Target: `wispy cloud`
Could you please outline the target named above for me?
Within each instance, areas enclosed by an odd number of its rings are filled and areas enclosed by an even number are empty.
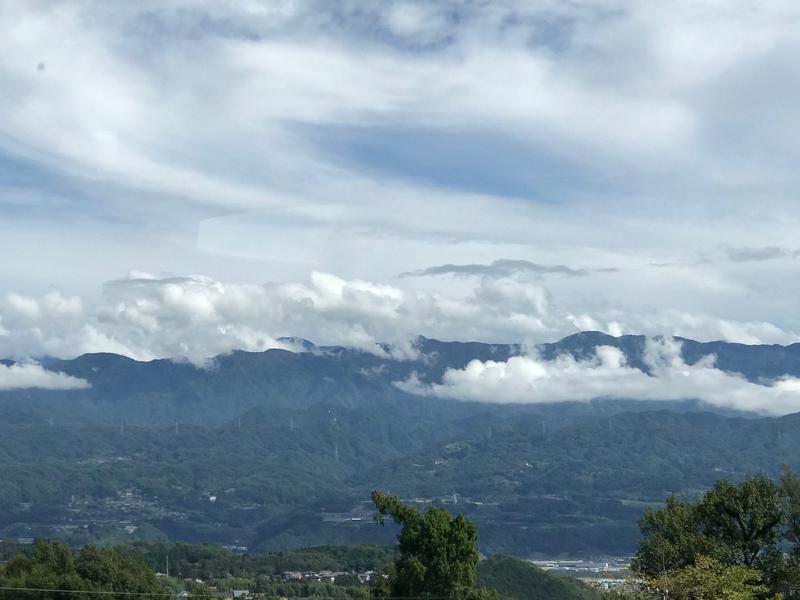
[[[695,257],[684,261],[668,261],[664,262],[650,261],[649,266],[657,268],[688,268],[728,263],[740,263],[763,262],[791,258],[797,258],[800,254],[800,249],[775,246],[734,246],[723,244],[714,251],[700,250]]]
[[[587,275],[591,273],[609,273],[618,272],[618,268],[604,268],[594,269],[580,268],[576,269],[565,265],[550,265],[535,263],[527,260],[499,259],[487,264],[449,264],[434,266],[410,272],[401,273],[400,277],[415,277],[445,275],[474,276],[507,277],[516,273],[527,273],[537,275],[555,274],[575,277]]]
[[[727,259],[733,262],[757,262],[794,257],[800,256],[800,250],[796,250],[775,246],[763,246],[761,247],[726,247],[723,251]]]

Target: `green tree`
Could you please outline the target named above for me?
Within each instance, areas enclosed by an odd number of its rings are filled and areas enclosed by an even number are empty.
[[[781,499],[785,522],[784,538],[791,544],[792,553],[800,559],[800,479],[788,465],[782,465],[779,482]]]
[[[78,592],[119,592],[118,598],[130,598],[126,593],[161,593],[165,591],[152,572],[140,558],[122,556],[114,550],[87,547],[76,554],[66,546],[57,542],[38,541],[30,557],[19,555],[13,557],[0,568],[0,585],[6,587],[29,588],[52,590],[71,590],[73,593],[41,592],[27,596],[42,600],[60,599],[80,600],[92,598],[97,596]],[[107,597],[114,598],[116,593]]]
[[[767,563],[765,571],[770,575],[770,584],[773,589],[800,589],[800,479],[789,466],[783,464],[779,479],[780,500],[783,513],[783,537],[789,546],[789,552],[785,555],[781,552],[774,552],[769,557],[769,561],[760,560],[760,564]]]
[[[699,557],[703,557],[706,574],[716,573],[717,564],[723,567],[748,567],[758,573],[760,583],[772,594],[796,588],[800,580],[800,552],[796,551],[786,556],[780,544],[785,539],[796,549],[800,540],[800,481],[790,469],[784,467],[779,486],[763,474],[747,477],[738,485],[720,479],[697,503],[686,503],[670,497],[662,510],[647,510],[640,522],[642,538],[632,567],[648,580],[664,580],[680,572],[696,575],[701,572],[689,569],[697,566]]]
[[[761,583],[761,572],[756,569],[742,565],[726,565],[711,557],[698,556],[694,564],[674,571],[652,582],[653,587],[667,592],[670,600],[755,600],[762,597],[768,591],[766,586]]]
[[[761,556],[774,549],[781,535],[780,527],[783,520],[783,515],[778,488],[764,473],[753,476],[748,476],[737,486],[723,479],[719,481],[705,495],[698,504],[696,511],[701,530],[730,553],[726,562],[753,566]]]
[[[700,554],[715,555],[721,551],[712,539],[702,533],[694,505],[680,500],[673,495],[667,499],[665,507],[659,510],[647,509],[640,520],[640,528],[642,535],[633,565],[634,570],[650,578],[660,577],[674,570],[693,564]]]
[[[659,510],[648,509],[640,520],[642,536],[633,566],[639,572],[648,577],[660,577],[672,571],[694,564],[698,555],[710,556],[730,565],[758,566],[768,570],[770,565],[778,565],[777,545],[781,537],[781,527],[785,517],[780,490],[766,475],[747,476],[738,486],[723,479],[719,481],[695,504],[683,502],[673,496],[668,499],[664,508]]]
[[[387,599],[392,597],[392,591],[393,583],[396,578],[396,570],[394,564],[388,564],[376,574],[371,587],[371,597],[375,599]]]
[[[498,597],[493,592],[475,587],[477,565],[479,560],[477,545],[477,531],[474,525],[460,514],[454,518],[443,508],[430,508],[423,513],[402,503],[398,498],[374,490],[372,499],[377,509],[375,519],[382,525],[389,516],[402,527],[398,538],[400,555],[395,562],[395,573],[388,583],[388,590],[392,596],[455,600],[490,600]],[[385,594],[386,589],[377,589],[375,595]]]
[[[211,588],[205,584],[195,584],[191,589],[189,594],[189,598],[193,600],[196,599],[210,599],[214,597],[214,594]]]

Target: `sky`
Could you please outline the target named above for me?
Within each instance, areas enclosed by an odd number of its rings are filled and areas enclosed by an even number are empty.
[[[0,1],[0,269],[0,358],[68,357],[108,350],[144,360],[167,356],[196,362],[236,348],[254,351],[287,346],[284,335],[381,352],[378,342],[389,342],[393,359],[414,356],[414,336],[535,344],[583,330],[778,344],[800,341],[798,298],[800,154],[800,5],[793,1],[704,0],[652,2],[630,0],[449,2],[288,0],[222,2],[215,0],[20,2]]]

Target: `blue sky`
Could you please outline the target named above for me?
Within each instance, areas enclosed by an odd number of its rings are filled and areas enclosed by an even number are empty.
[[[185,0],[120,4],[88,1],[0,3],[0,249],[0,355],[16,356],[66,355],[109,349],[140,358],[183,356],[196,360],[237,347],[256,350],[274,346],[283,334],[374,349],[381,340],[408,352],[414,335],[519,342],[548,341],[581,329],[788,344],[798,339],[798,163],[800,11],[794,2],[693,1],[489,2],[220,2]]]

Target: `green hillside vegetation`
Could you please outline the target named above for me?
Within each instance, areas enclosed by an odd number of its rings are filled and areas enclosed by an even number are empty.
[[[749,472],[764,471],[775,475],[783,462],[797,468],[800,457],[800,414],[776,419],[728,418],[708,413],[678,414],[664,410],[645,413],[631,413],[577,423],[544,435],[540,429],[524,425],[485,436],[442,443],[410,457],[376,467],[366,475],[379,485],[389,487],[406,497],[443,498],[457,494],[458,509],[481,526],[483,552],[525,554],[533,551],[547,555],[604,553],[622,555],[632,551],[638,535],[635,524],[645,507],[660,505],[671,493],[688,498],[698,497],[721,476],[737,482]]]
[[[321,406],[289,413],[258,410],[222,428],[183,427],[158,430],[87,425],[0,424],[0,464],[5,475],[0,483],[0,536],[5,537],[60,537],[74,544],[118,544],[127,539],[152,541],[172,539],[223,544],[236,540],[260,552],[322,544],[391,543],[392,534],[369,521],[369,490],[377,485],[434,507],[456,500],[458,509],[482,528],[482,552],[530,555],[628,554],[636,547],[637,521],[645,507],[660,504],[671,494],[696,498],[722,475],[736,482],[748,472],[764,471],[775,475],[781,462],[797,467],[800,460],[800,419],[796,414],[778,419],[731,418],[706,413],[638,412],[585,420],[542,434],[541,422],[496,423],[489,432],[458,433],[441,442],[429,442],[435,434],[417,428],[404,411],[352,411]],[[126,534],[113,524],[133,519],[135,534]],[[85,522],[86,526],[55,527]]]
[[[82,600],[96,597],[98,592],[110,592],[108,598],[130,598],[132,594],[163,594],[168,591],[157,579],[154,573],[140,558],[123,555],[115,550],[87,547],[77,552],[58,542],[38,542],[29,554],[17,554],[0,567],[0,587],[42,590],[77,590],[94,592],[96,594],[62,594],[44,591],[35,593],[18,591],[6,591],[3,595],[12,593],[17,597],[48,599],[71,598]]]
[[[316,571],[351,572],[380,571],[397,558],[397,547],[364,545],[312,547],[286,552],[240,555],[212,545],[178,543],[145,544],[140,543],[118,548],[122,554],[139,556],[154,570],[163,570],[168,555],[171,570],[184,576],[203,579],[222,589],[248,589],[262,591],[270,590],[287,595],[301,594],[315,586],[309,583],[304,584],[274,581],[287,571]],[[496,590],[502,600],[596,600],[600,597],[598,593],[569,578],[546,572],[516,558],[505,556],[497,556],[478,562],[476,585]],[[317,593],[337,587],[355,588],[348,591],[352,596],[359,587],[351,578],[338,578],[335,586],[321,586]]]
[[[394,560],[397,550],[395,546],[355,545],[347,546],[324,546],[304,548],[291,551],[262,554],[239,554],[214,545],[176,542],[151,544],[139,543],[118,547],[118,551],[124,555],[139,557],[154,570],[164,571],[168,559],[171,573],[179,573],[183,576],[211,580],[230,578],[241,579],[254,579],[264,576],[268,577],[279,576],[288,571],[306,571],[317,572],[325,570],[336,572],[354,572],[377,571]]]
[[[149,547],[141,544],[113,549],[84,548],[77,551],[57,542],[38,541],[34,546],[13,548],[21,551],[11,555],[6,563],[0,566],[0,587],[13,588],[0,593],[5,597],[21,597],[51,600],[96,598],[101,592],[109,592],[108,598],[127,598],[149,594],[165,597],[187,590],[191,597],[204,597],[237,589],[246,589],[263,595],[267,598],[294,597],[310,598],[367,599],[370,595],[369,586],[361,584],[356,577],[339,577],[335,584],[318,581],[283,581],[282,570],[320,571],[334,568],[358,572],[366,567],[377,568],[391,560],[395,552],[393,548],[361,547],[312,548],[266,556],[238,556],[219,548],[182,544],[159,544]],[[166,569],[166,556],[170,557],[170,577],[156,576],[159,561],[162,570]]]
[[[789,467],[782,467],[780,478],[774,481],[763,474],[747,475],[737,485],[722,478],[695,500],[683,500],[671,495],[660,508],[646,510],[640,522],[642,537],[632,566],[644,584],[604,595],[568,578],[545,572],[515,558],[500,555],[478,562],[476,527],[466,518],[436,507],[420,511],[395,497],[373,492],[379,524],[390,518],[399,525],[398,546],[324,546],[263,555],[238,554],[215,546],[180,543],[132,544],[113,549],[84,548],[75,551],[57,542],[38,542],[32,546],[3,544],[0,551],[7,560],[0,568],[0,587],[39,590],[35,596],[44,600],[60,598],[59,590],[110,593],[110,598],[188,589],[193,597],[245,588],[269,598],[294,597],[366,600],[402,596],[459,600],[541,600],[658,599],[667,596],[675,600],[757,600],[790,598],[800,586],[800,480]],[[337,571],[335,581],[286,581],[285,571],[317,572]],[[354,575],[373,571],[372,583],[366,585]],[[156,577],[154,571],[168,564],[170,577]],[[94,595],[77,593],[69,596],[88,599]]]
[[[600,594],[575,580],[546,572],[530,564],[510,556],[497,555],[479,563],[477,571],[477,580],[479,585],[495,590],[503,600],[599,600]]]
[[[235,589],[246,589],[269,598],[286,597],[358,599],[382,598],[379,574],[371,585],[361,583],[355,575],[338,575],[334,583],[315,581],[285,581],[283,575],[286,571],[362,573],[368,571],[396,573],[390,566],[399,556],[397,546],[369,546],[365,545],[316,547],[281,553],[240,555],[216,546],[179,543],[133,544],[112,549],[85,548],[76,551],[56,542],[41,542],[29,547],[4,543],[0,548],[8,562],[0,567],[0,587],[145,593],[166,593],[187,589],[197,598],[205,592],[230,592]],[[476,590],[487,589],[472,598],[492,598],[491,589],[503,600],[598,600],[600,595],[573,580],[546,572],[512,557],[498,556],[477,563]],[[26,592],[26,596],[47,600],[61,598],[57,592]],[[168,556],[171,577],[156,577],[155,572],[166,570]],[[83,598],[82,594],[70,594],[69,598]]]

